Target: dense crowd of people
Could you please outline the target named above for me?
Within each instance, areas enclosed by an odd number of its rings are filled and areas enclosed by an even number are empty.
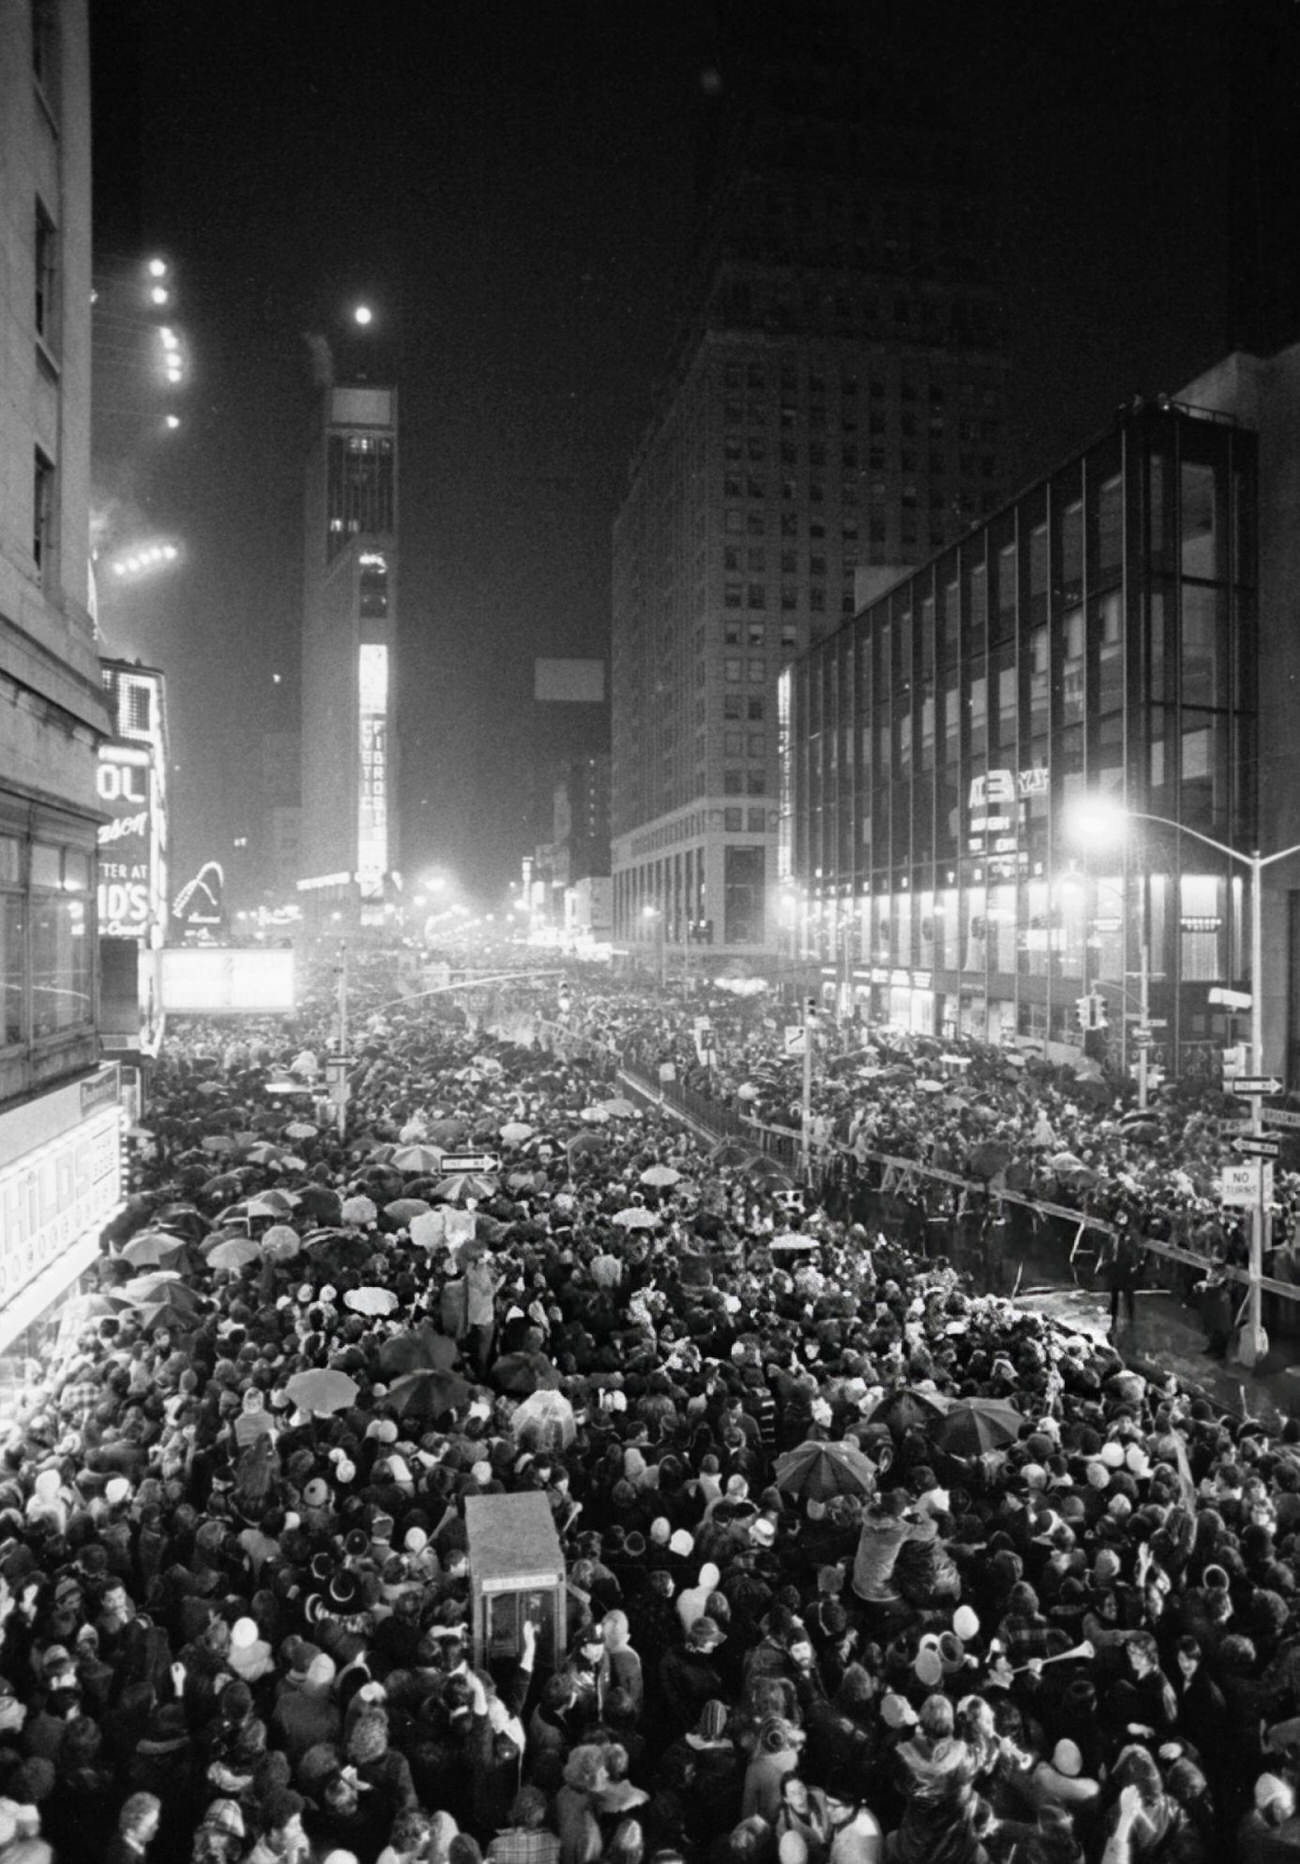
[[[1146,1109],[1137,1107],[1134,1084],[1089,1063],[1078,1069],[957,1035],[945,1040],[833,1021],[827,1014],[813,1039],[824,1046],[812,1085],[812,1139],[821,1154],[894,1155],[1002,1191],[1120,1221],[1148,1240],[1167,1241],[1214,1260],[1242,1265],[1248,1254],[1248,1225],[1241,1209],[1223,1207],[1219,1194],[1220,1171],[1237,1157],[1230,1140],[1243,1108],[1220,1088],[1157,1090]],[[676,1080],[739,1111],[747,1119],[797,1132],[802,1122],[802,1063],[786,1053],[788,1040],[802,1033],[759,999],[712,1009],[706,1059],[696,1029],[701,1005],[692,999],[666,1000],[626,991],[581,995],[570,1014],[585,1032],[655,1073],[667,1065]],[[1289,1169],[1290,1147],[1275,1176],[1271,1269],[1282,1280],[1300,1279],[1293,1243],[1300,1209],[1300,1175]]]
[[[1115,1350],[966,1286],[950,1266],[829,1216],[770,1172],[710,1151],[666,1112],[624,1100],[599,1066],[436,1021],[377,986],[351,1008],[359,1043],[343,1137],[319,1091],[326,1022],[174,1033],[159,1064],[132,1199],[107,1232],[96,1287],[70,1315],[6,1441],[0,1480],[0,1862],[234,1864],[955,1864],[1263,1864],[1300,1854],[1295,1798],[1300,1749],[1300,1429],[1273,1436],[1128,1369]],[[530,1624],[511,1650],[478,1649],[471,1620],[466,1500],[522,1492],[545,1498],[568,1575],[558,1633]],[[908,1083],[871,1080],[852,1117],[905,1126]],[[665,1011],[627,1001],[620,1032],[654,1051]],[[443,1178],[440,1155],[465,1149],[499,1155],[499,1172]],[[559,1015],[596,1026],[606,1011],[567,998]],[[1063,1141],[1061,1106],[1045,1096],[1040,1114]]]

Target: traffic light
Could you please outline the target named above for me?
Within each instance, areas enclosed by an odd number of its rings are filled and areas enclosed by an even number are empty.
[[[1084,1032],[1103,1030],[1108,1026],[1104,999],[1100,993],[1093,991],[1076,999],[1076,1011],[1080,1029]]]

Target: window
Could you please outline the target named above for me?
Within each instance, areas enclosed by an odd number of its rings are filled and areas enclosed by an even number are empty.
[[[750,621],[748,625],[747,638],[749,648],[763,648],[766,640],[765,624],[761,621]]]
[[[738,757],[743,755],[744,732],[738,731],[726,731],[724,735],[724,755],[731,757]]]
[[[723,774],[723,794],[730,796],[737,796],[743,794],[743,772],[738,768],[725,768]]]
[[[761,732],[749,732],[747,746],[747,753],[750,758],[761,759],[766,756],[766,749],[765,734]]]
[[[724,829],[728,832],[741,832],[743,827],[744,813],[742,809],[733,807],[724,810]]]
[[[742,676],[742,661],[738,658],[727,657],[724,661],[724,680],[729,683],[740,683]]]
[[[765,717],[765,699],[760,696],[751,696],[747,699],[746,710],[746,716],[752,722],[762,722]]]
[[[767,823],[766,819],[767,813],[765,809],[752,807],[747,810],[747,830],[752,833],[761,833],[766,831]]]
[[[740,608],[742,604],[742,589],[740,583],[727,583],[724,587],[724,603],[727,608]]]
[[[741,567],[739,548],[732,546],[724,548],[724,569],[728,571],[739,571]]]
[[[766,773],[762,770],[749,770],[746,775],[746,793],[751,796],[763,796],[766,792]]]
[[[739,534],[743,529],[743,516],[739,508],[729,508],[725,511],[724,526],[726,532],[732,534]]]
[[[38,573],[43,580],[52,575],[55,557],[55,465],[38,447],[34,457],[32,554]]]
[[[725,694],[724,699],[724,718],[728,720],[739,720],[744,716],[743,707],[743,696],[739,694]]]
[[[59,86],[59,69],[58,0],[31,0],[31,44],[33,76],[51,110],[57,110]]]
[[[57,354],[59,326],[58,283],[58,239],[56,226],[39,198],[35,207],[35,280],[34,317],[36,333],[48,350]]]
[[[756,610],[765,608],[766,594],[764,584],[749,583],[747,590],[747,604],[750,609]]]
[[[724,645],[729,646],[741,646],[741,623],[737,620],[728,619],[724,621],[723,631]]]
[[[780,644],[783,649],[794,649],[797,644],[797,627],[793,624],[782,624],[780,636]]]
[[[748,675],[749,683],[763,684],[766,679],[766,662],[762,659],[750,659],[748,663]]]
[[[361,617],[369,619],[382,618],[388,615],[388,567],[385,559],[375,553],[367,553],[363,556],[359,580],[359,610]]]

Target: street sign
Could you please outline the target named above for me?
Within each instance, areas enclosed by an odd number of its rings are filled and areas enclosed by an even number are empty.
[[[485,1153],[444,1153],[441,1163],[441,1170],[445,1173],[497,1173],[500,1169],[501,1161],[497,1155]]]
[[[1274,1077],[1266,1076],[1239,1076],[1233,1081],[1231,1092],[1238,1096],[1269,1096],[1279,1094],[1283,1091],[1283,1083]]]
[[[1214,987],[1209,990],[1207,999],[1210,1004],[1216,1004],[1235,1012],[1246,1012],[1252,1007],[1252,998],[1250,993],[1239,992],[1221,987]]]
[[[1271,1201],[1273,1189],[1273,1176],[1271,1162],[1252,1160],[1241,1164],[1222,1167],[1220,1175],[1220,1200],[1225,1205],[1248,1208],[1262,1202],[1267,1203]]]
[[[1265,1159],[1275,1159],[1279,1156],[1281,1143],[1280,1138],[1258,1135],[1238,1137],[1233,1141],[1234,1149],[1244,1156]]]
[[[1168,1027],[1167,1018],[1147,1017],[1145,1026],[1152,1029]],[[1143,1019],[1140,1011],[1129,1011],[1124,1014],[1125,1021],[1141,1024]]]
[[[1300,1112],[1287,1109],[1262,1108],[1261,1117],[1265,1125],[1293,1129],[1300,1129]]]
[[[1145,1025],[1140,1025],[1131,1030],[1131,1040],[1134,1046],[1139,1049],[1144,1049],[1152,1046],[1154,1039],[1153,1031]]]

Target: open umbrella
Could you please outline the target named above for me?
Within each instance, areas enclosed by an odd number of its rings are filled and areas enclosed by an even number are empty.
[[[540,1386],[517,1405],[511,1415],[509,1427],[514,1438],[536,1452],[554,1454],[568,1448],[576,1438],[576,1422],[572,1404],[558,1389]]]
[[[286,1156],[284,1148],[268,1141],[256,1141],[245,1149],[245,1157],[248,1163],[266,1166],[277,1163]]]
[[[259,1242],[262,1255],[268,1260],[282,1262],[295,1259],[302,1250],[302,1239],[290,1225],[276,1224],[266,1231]]]
[[[902,1435],[907,1429],[915,1427],[928,1428],[949,1409],[949,1401],[939,1392],[906,1387],[886,1394],[872,1410],[870,1422],[883,1422],[897,1435]]]
[[[499,1129],[499,1135],[508,1145],[521,1144],[532,1136],[535,1129],[524,1121],[512,1120],[501,1125]]]
[[[387,1402],[398,1414],[436,1418],[465,1404],[471,1395],[472,1388],[464,1378],[452,1371],[424,1367],[398,1377],[389,1386]]]
[[[299,1119],[293,1119],[283,1127],[283,1135],[290,1140],[300,1140],[312,1138],[318,1136],[320,1129],[315,1123]]]
[[[214,1268],[236,1270],[253,1261],[262,1260],[264,1246],[253,1238],[237,1236],[219,1242],[207,1253],[206,1261]]]
[[[930,1430],[932,1443],[954,1456],[965,1457],[977,1456],[1005,1447],[1018,1439],[1025,1418],[1009,1403],[991,1398],[971,1397],[953,1402],[947,1412]]]
[[[640,1182],[653,1187],[664,1188],[676,1185],[682,1180],[682,1174],[672,1167],[664,1164],[655,1164],[642,1171],[640,1175]]]
[[[641,1110],[633,1103],[624,1097],[619,1096],[597,1104],[602,1110],[615,1119],[637,1117]]]
[[[458,1348],[455,1341],[426,1326],[394,1335],[383,1342],[379,1348],[378,1363],[385,1377],[420,1370],[446,1371],[451,1368],[458,1356]]]
[[[146,1269],[173,1262],[178,1253],[187,1246],[187,1239],[155,1231],[148,1231],[140,1234],[130,1240],[121,1251],[122,1258],[137,1268]]]
[[[438,1183],[431,1195],[436,1198],[449,1202],[461,1202],[468,1198],[483,1200],[492,1197],[498,1188],[496,1179],[479,1173],[462,1172],[453,1174]]]
[[[585,1131],[579,1133],[565,1143],[571,1158],[577,1156],[601,1156],[609,1150],[611,1141],[604,1133],[593,1131]]]
[[[328,1186],[313,1183],[304,1186],[298,1194],[298,1209],[315,1223],[322,1225],[341,1222],[342,1201],[337,1191]]]
[[[745,1167],[753,1163],[759,1155],[753,1149],[736,1140],[726,1140],[717,1145],[710,1155],[710,1162],[716,1166],[723,1168]]]
[[[195,1309],[186,1303],[169,1295],[161,1299],[141,1306],[138,1310],[138,1316],[143,1330],[148,1333],[154,1333],[164,1329],[176,1332],[183,1332],[193,1329],[198,1323],[200,1318]]]
[[[359,1388],[356,1382],[344,1372],[334,1369],[314,1368],[294,1374],[286,1383],[285,1390],[288,1397],[301,1411],[322,1416],[329,1416],[352,1405],[356,1400]]]
[[[814,1237],[800,1232],[787,1232],[774,1237],[768,1246],[773,1253],[792,1253],[817,1251],[820,1242]]]
[[[428,1144],[417,1143],[398,1147],[392,1152],[391,1163],[399,1172],[409,1175],[423,1175],[437,1172],[441,1169],[442,1149]]]
[[[296,1195],[280,1189],[270,1189],[247,1200],[245,1214],[251,1218],[267,1217],[279,1219],[288,1216],[297,1205]]]
[[[808,1441],[776,1458],[775,1484],[782,1492],[802,1501],[813,1500],[824,1501],[835,1495],[869,1496],[876,1491],[877,1468],[860,1448],[847,1442]]]
[[[790,1188],[792,1183],[788,1173],[778,1160],[766,1154],[758,1154],[743,1169],[745,1177],[767,1190]]]
[[[175,1292],[178,1299],[197,1309],[200,1299],[198,1293],[181,1280],[179,1273],[173,1270],[157,1270],[126,1281],[115,1291],[134,1305],[143,1305]]]
[[[613,1225],[628,1230],[646,1230],[656,1228],[659,1220],[657,1214],[641,1206],[633,1206],[615,1213],[610,1220]]]
[[[607,1123],[611,1117],[609,1113],[603,1106],[592,1105],[582,1108],[578,1116],[585,1124],[600,1125]]]
[[[521,1351],[502,1356],[493,1364],[489,1376],[491,1381],[500,1391],[528,1396],[541,1389],[558,1389],[562,1377],[545,1354]]]
[[[452,1147],[464,1139],[469,1129],[469,1122],[459,1117],[447,1117],[434,1122],[429,1128],[428,1138],[442,1147]]]
[[[415,1217],[429,1212],[430,1206],[428,1201],[419,1197],[404,1196],[390,1202],[384,1206],[383,1215],[388,1219],[401,1225],[408,1225]]]
[[[399,1305],[398,1295],[391,1289],[378,1286],[364,1286],[346,1291],[343,1296],[343,1306],[353,1312],[369,1316],[385,1316],[394,1312]]]

